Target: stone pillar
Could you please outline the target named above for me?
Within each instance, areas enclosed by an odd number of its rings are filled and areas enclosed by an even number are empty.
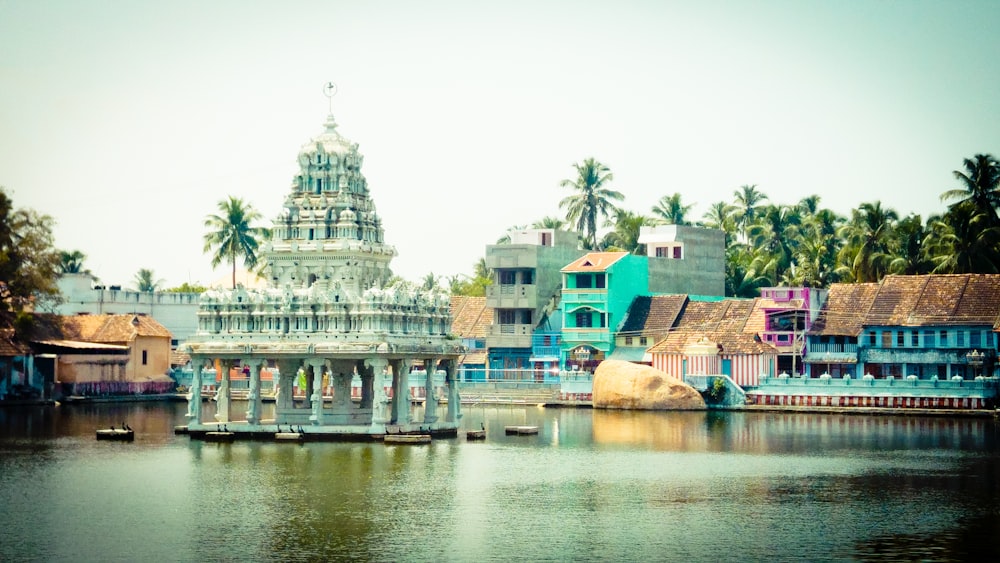
[[[275,404],[276,412],[280,409],[287,409],[292,407],[294,399],[292,395],[293,380],[297,377],[297,373],[300,363],[298,359],[282,359],[277,362],[280,377],[275,382]],[[276,417],[276,422],[283,422]]]
[[[386,415],[386,408],[388,401],[384,389],[384,371],[389,362],[383,358],[365,359],[365,365],[371,373],[372,387],[373,391],[371,428],[373,433],[377,433],[384,432],[386,423],[388,422]]]
[[[246,413],[247,422],[252,425],[259,424],[262,411],[261,382],[260,372],[261,368],[262,360],[258,358],[244,358],[243,363],[249,367],[250,373],[248,400],[248,409]]]
[[[430,424],[436,422],[438,418],[437,413],[437,397],[434,386],[434,378],[437,366],[437,358],[424,358],[425,372],[425,399],[424,422]]]
[[[230,372],[231,362],[227,360],[219,362],[221,373],[221,382],[217,390],[215,401],[217,402],[215,419],[219,422],[230,422],[231,399],[230,392]]]
[[[411,365],[411,360],[407,359],[403,359],[391,361],[393,376],[393,390],[391,423],[401,425],[407,425],[410,421],[409,417],[411,400],[409,387],[408,383],[409,379],[409,372]]]
[[[202,405],[202,397],[201,393],[202,379],[202,364],[204,360],[201,358],[192,358],[193,376],[188,395],[188,411],[187,416],[189,424],[200,424]]]
[[[324,424],[323,417],[323,389],[322,380],[324,364],[324,360],[311,358],[306,361],[306,365],[311,369],[311,378],[307,377],[308,386],[307,395],[311,403],[312,413],[309,419],[316,427]]]
[[[354,362],[348,361],[331,361],[329,365],[330,369],[330,378],[334,391],[333,405],[334,411],[344,413],[349,413],[351,404],[351,383],[353,378],[354,366]]]
[[[459,385],[456,376],[456,363],[454,359],[449,359],[443,362],[446,373],[446,382],[448,386],[448,401],[446,417],[446,422],[458,423],[462,417],[460,400]]]
[[[360,408],[371,408],[373,403],[373,378],[372,369],[363,361],[358,361],[356,367],[357,371],[361,379],[361,391]]]

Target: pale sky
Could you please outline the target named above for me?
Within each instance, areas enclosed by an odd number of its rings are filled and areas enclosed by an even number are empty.
[[[228,195],[244,197],[270,220],[278,214],[292,182],[299,146],[321,132],[328,108],[321,86],[331,80],[339,86],[332,106],[342,135],[360,145],[372,199],[384,220],[386,241],[399,251],[391,268],[406,279],[464,274],[509,227],[564,214],[557,203],[570,192],[558,183],[574,176],[573,164],[591,156],[610,166],[626,208],[646,215],[661,196],[680,192],[697,221],[713,201],[728,201],[742,184],[755,184],[776,203],[790,204],[817,193],[823,205],[845,215],[860,203],[878,200],[903,215],[941,213],[940,193],[957,186],[951,172],[976,153],[1000,154],[1000,1],[968,1],[538,1],[184,1],[0,0],[0,181],[16,205],[53,216],[57,247],[86,253],[88,266],[104,283],[130,285],[139,268],[149,268],[170,287],[185,282],[205,284],[223,276],[229,267],[213,271],[203,249],[204,219]]]

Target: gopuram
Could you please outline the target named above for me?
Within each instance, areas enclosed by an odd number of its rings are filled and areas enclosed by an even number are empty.
[[[193,438],[222,428],[236,437],[259,437],[294,432],[316,439],[374,438],[390,433],[456,434],[461,416],[455,367],[464,347],[451,335],[450,296],[438,290],[426,291],[404,281],[390,285],[390,262],[397,250],[383,240],[383,228],[361,170],[363,161],[357,145],[340,135],[331,110],[323,133],[302,146],[297,157],[299,168],[279,216],[273,221],[272,238],[261,246],[260,257],[268,287],[260,289],[209,290],[199,298],[197,333],[180,348],[192,358],[193,380],[188,399],[188,431]],[[230,369],[237,365],[250,375],[245,419],[232,411]],[[422,420],[411,420],[410,371],[418,363],[422,363],[424,404]],[[261,370],[273,365],[274,419],[262,419]],[[213,397],[202,397],[204,379],[215,379],[218,365],[221,379]],[[214,420],[201,419],[204,398],[216,400]],[[305,374],[305,398],[293,397],[293,380]],[[435,388],[434,373],[444,370],[443,388]],[[352,382],[360,379],[360,400],[352,395]],[[442,398],[447,397],[447,409],[438,408]]]

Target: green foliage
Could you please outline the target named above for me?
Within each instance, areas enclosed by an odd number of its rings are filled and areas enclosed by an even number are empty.
[[[84,262],[86,255],[79,250],[71,251],[60,251],[59,256],[60,260],[59,269],[61,274],[91,274],[89,269],[84,268]]]
[[[155,292],[164,281],[161,279],[156,281],[153,271],[150,269],[141,268],[136,274],[133,281],[135,291],[151,293]]]
[[[30,323],[30,310],[49,309],[58,303],[60,294],[56,283],[60,270],[60,252],[54,248],[52,232],[53,219],[46,215],[41,215],[30,209],[15,209],[4,188],[0,186],[0,325],[10,327],[17,323],[17,328],[27,328]]]
[[[202,293],[206,291],[207,287],[197,284],[192,284],[185,282],[178,286],[162,290],[168,293]]]
[[[725,398],[727,388],[726,387],[726,381],[720,377],[716,377],[711,385],[707,390],[706,395],[710,398],[712,402],[717,404],[722,402]]]
[[[232,285],[236,287],[236,261],[241,258],[248,269],[252,269],[257,265],[258,259],[257,253],[261,242],[271,237],[270,229],[253,225],[264,217],[248,203],[237,197],[231,196],[226,200],[219,201],[217,206],[220,213],[207,216],[203,225],[210,230],[204,236],[204,252],[212,252],[211,266],[215,267],[224,262],[232,263]]]
[[[559,202],[559,208],[565,208],[567,221],[578,230],[586,234],[586,239],[590,244],[589,248],[598,249],[597,229],[600,217],[607,218],[615,215],[618,209],[613,202],[624,200],[624,195],[607,187],[613,179],[613,175],[608,167],[592,158],[587,158],[581,163],[573,164],[578,176],[574,179],[565,179],[560,182],[560,186],[573,189],[576,193],[565,198]]]

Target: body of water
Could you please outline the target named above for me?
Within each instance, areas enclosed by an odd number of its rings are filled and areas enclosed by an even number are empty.
[[[706,413],[632,412],[526,407],[465,407],[465,429],[487,428],[487,440],[439,439],[428,445],[386,445],[379,443],[207,443],[172,434],[174,425],[186,423],[184,403],[132,403],[0,408],[0,560],[7,561],[548,561],[999,560],[1000,552],[1000,457],[997,422],[991,418],[930,418],[782,413]],[[95,429],[126,422],[137,431],[134,443],[95,441]],[[505,425],[538,425],[538,436],[506,436]]]

